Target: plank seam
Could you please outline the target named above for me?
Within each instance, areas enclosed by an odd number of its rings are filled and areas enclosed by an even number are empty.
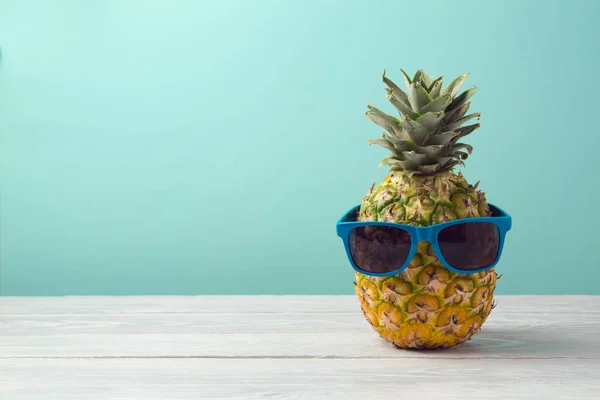
[[[512,356],[514,357],[492,356],[460,357],[437,356],[435,357],[382,357],[360,356],[322,356],[300,355],[296,356],[274,355],[269,356],[255,355],[244,356],[190,355],[188,356],[176,355],[171,356],[167,355],[133,355],[129,356],[0,356],[0,359],[85,359],[94,360],[117,359],[229,359],[233,360],[240,359],[278,359],[301,360],[311,359],[320,360],[400,360],[426,359],[447,360],[568,360],[600,360],[600,357],[574,357],[568,356],[526,357]]]

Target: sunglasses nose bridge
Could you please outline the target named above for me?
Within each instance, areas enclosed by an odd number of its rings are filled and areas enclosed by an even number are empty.
[[[417,227],[415,231],[415,234],[417,242],[419,243],[423,241],[427,241],[431,243],[432,243],[433,235],[433,231],[431,227]]]

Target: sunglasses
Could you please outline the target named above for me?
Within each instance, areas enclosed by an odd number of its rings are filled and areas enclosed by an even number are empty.
[[[464,218],[427,226],[415,226],[388,222],[368,221],[360,222],[356,220],[360,205],[353,207],[336,222],[337,234],[343,241],[346,252],[353,268],[363,274],[373,276],[390,276],[398,274],[408,267],[417,250],[419,242],[424,241],[430,242],[439,262],[446,268],[457,273],[468,274],[481,272],[493,268],[500,258],[506,234],[510,230],[512,223],[511,217],[503,210],[489,203],[491,217]]]

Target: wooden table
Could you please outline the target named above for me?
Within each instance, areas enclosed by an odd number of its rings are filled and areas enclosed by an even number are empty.
[[[498,297],[498,305],[480,333],[470,342],[452,350],[420,352],[395,349],[379,337],[364,320],[354,296],[203,296],[197,297],[0,297],[0,400],[25,399],[145,399],[362,399],[600,399],[600,296],[540,296]]]

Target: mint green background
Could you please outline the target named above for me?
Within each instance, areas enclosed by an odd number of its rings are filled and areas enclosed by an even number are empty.
[[[504,274],[497,293],[600,293],[598,147],[600,2],[596,1],[239,1],[0,1],[0,98],[1,214],[0,295],[123,294],[352,293],[353,276],[335,232],[335,220],[387,172],[376,167],[386,151],[366,143],[382,131],[364,116],[367,101],[391,113],[380,78],[385,67],[390,78],[402,83],[399,67],[412,72],[419,68],[450,78],[470,71],[466,86],[477,85],[472,110],[482,112],[481,128],[468,138],[475,149],[463,174],[473,183],[479,180],[490,201],[507,209],[515,219],[498,271]]]

